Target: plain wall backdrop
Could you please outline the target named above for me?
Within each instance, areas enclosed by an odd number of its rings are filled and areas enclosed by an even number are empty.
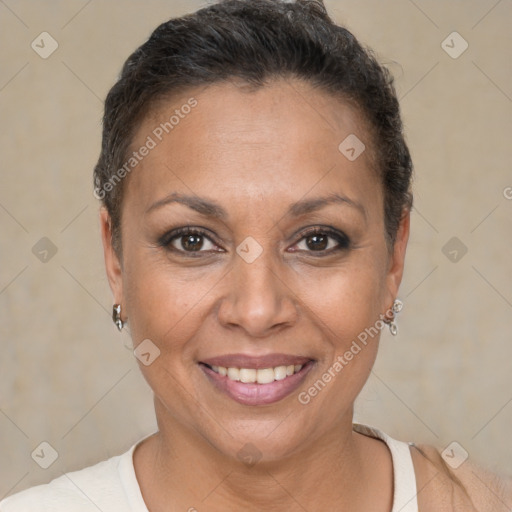
[[[92,172],[99,153],[103,99],[115,80],[125,59],[161,22],[207,4],[191,0],[108,1],[92,0],[0,0],[0,111],[2,126],[0,157],[0,498],[123,452],[139,438],[156,430],[151,391],[141,376],[126,333],[119,334],[110,319],[112,299],[105,276],[99,232],[98,201],[93,197]],[[379,356],[374,371],[356,404],[356,420],[379,427],[393,437],[406,441],[426,442],[444,448],[456,440],[473,459],[496,471],[512,473],[512,383],[511,372],[512,348],[512,172],[512,30],[512,2],[508,0],[326,0],[331,15],[372,48],[395,75],[408,140],[415,166],[415,205],[404,279],[399,296],[405,307],[398,317],[399,333],[396,338],[383,331]],[[35,463],[43,441],[50,444],[59,456],[47,470]]]

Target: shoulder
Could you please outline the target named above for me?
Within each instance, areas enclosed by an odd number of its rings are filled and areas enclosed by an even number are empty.
[[[411,454],[415,471],[417,484],[419,509],[425,512],[509,512],[512,508],[512,477],[496,474],[489,471],[468,459],[458,465],[459,461],[451,465],[447,464],[436,447],[422,444],[411,445]]]
[[[127,454],[123,454],[101,462],[89,467],[77,471],[66,473],[48,483],[30,488],[8,497],[0,502],[0,512],[23,512],[27,511],[36,512],[58,512],[62,511],[85,512],[102,510],[107,511],[117,509],[123,496],[123,489],[118,469],[120,460]]]

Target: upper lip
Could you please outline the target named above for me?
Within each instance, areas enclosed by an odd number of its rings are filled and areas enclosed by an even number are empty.
[[[286,354],[274,353],[260,356],[253,356],[245,354],[231,354],[209,358],[201,361],[200,362],[209,366],[218,366],[228,368],[241,368],[258,369],[271,368],[279,366],[300,365],[304,365],[313,359],[301,356]]]

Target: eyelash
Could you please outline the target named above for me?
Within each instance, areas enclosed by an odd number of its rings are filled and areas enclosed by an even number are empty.
[[[340,233],[329,228],[314,227],[301,233],[301,237],[295,245],[307,238],[316,235],[326,235],[336,241],[338,245],[336,247],[319,251],[310,250],[306,251],[317,257],[327,256],[335,252],[349,249],[351,246],[351,241],[344,233]],[[197,228],[186,227],[177,229],[165,234],[159,239],[158,244],[165,249],[192,257],[199,257],[200,253],[209,251],[200,250],[198,251],[187,251],[175,248],[171,245],[174,240],[178,240],[188,235],[194,235],[206,238],[216,245],[209,235],[208,237],[208,232]],[[293,251],[298,252],[303,250]]]

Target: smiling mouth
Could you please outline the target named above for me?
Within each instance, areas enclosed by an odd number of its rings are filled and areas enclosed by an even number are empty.
[[[284,361],[277,366],[271,366],[263,361],[238,361],[240,367],[235,365],[235,361],[230,361],[233,366],[222,366],[211,363],[199,362],[199,366],[213,387],[224,395],[241,404],[254,406],[271,404],[287,397],[299,388],[303,383],[307,375],[316,362],[310,359],[299,358],[301,364],[285,364],[293,361]],[[259,368],[250,367],[251,362]]]

